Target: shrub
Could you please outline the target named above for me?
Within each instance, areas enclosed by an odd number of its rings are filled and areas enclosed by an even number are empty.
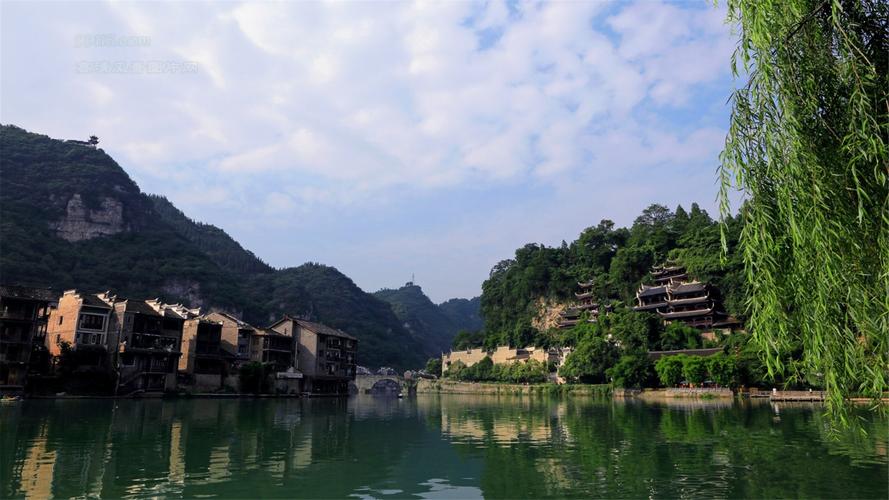
[[[241,392],[247,393],[251,392],[255,394],[263,393],[268,391],[267,371],[266,366],[259,362],[254,361],[241,366],[239,370],[239,379]]]

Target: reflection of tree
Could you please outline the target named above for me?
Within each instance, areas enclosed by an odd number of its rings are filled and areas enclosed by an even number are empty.
[[[403,400],[331,400],[30,401],[0,412],[0,471],[0,492],[4,498],[50,492],[55,496],[265,496],[346,497],[364,485],[371,496],[384,489],[401,489],[405,496],[425,493],[431,479],[439,478],[451,485],[480,486],[485,497],[644,497],[716,496],[721,497],[886,497],[888,420],[867,414],[866,436],[852,432],[832,435],[819,407],[746,403],[726,407],[711,401],[670,405],[571,398],[450,395]]]

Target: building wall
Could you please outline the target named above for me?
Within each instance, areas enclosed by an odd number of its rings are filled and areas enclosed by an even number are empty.
[[[75,340],[76,328],[81,305],[81,299],[77,296],[73,294],[65,293],[60,299],[57,307],[51,310],[47,327],[46,346],[52,356],[57,356],[61,355],[60,342],[67,342],[73,345]]]
[[[546,348],[530,347],[522,349],[528,355],[523,355],[516,360],[519,349],[506,346],[499,346],[492,351],[486,351],[483,349],[474,349],[462,351],[455,351],[448,353],[442,355],[442,359],[443,369],[446,369],[449,363],[460,361],[466,366],[470,366],[479,362],[487,356],[490,357],[494,364],[505,364],[519,361],[524,362],[530,360],[534,360],[543,363],[551,361],[561,364],[569,351],[565,351],[559,354],[550,354]]]
[[[454,351],[442,355],[442,365],[445,369],[448,365],[457,361],[461,361],[464,365],[469,366],[475,364],[488,356],[488,352],[483,349],[479,348],[477,349],[473,349],[461,351]]]
[[[195,355],[197,340],[198,329],[200,324],[200,319],[190,319],[184,322],[180,347],[181,354],[178,361],[178,370],[187,373],[194,373]]]
[[[177,367],[178,361],[175,357],[176,353],[171,353],[161,350],[155,350],[151,352],[139,351],[134,352],[127,349],[120,356],[126,355],[128,359],[132,356],[132,364],[120,363],[120,383],[128,385],[135,380],[139,379],[143,381],[160,377],[160,374],[147,374],[148,368],[155,359],[163,358],[167,360],[166,371],[163,375],[163,390],[175,390],[177,385]],[[126,311],[126,302],[115,303],[115,311],[120,333],[119,340],[126,340],[128,345],[132,345],[132,333],[144,333],[134,331],[136,312]],[[182,322],[178,321],[179,329],[175,330],[162,327],[159,333],[165,336],[169,336],[178,339],[177,346],[181,349],[182,330],[181,326]]]
[[[298,347],[298,368],[305,376],[310,377],[318,375],[320,371],[318,364],[319,337],[315,332],[297,325],[296,336],[296,340]]]

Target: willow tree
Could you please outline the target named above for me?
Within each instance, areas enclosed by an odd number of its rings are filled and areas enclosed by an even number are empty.
[[[731,64],[735,76],[743,85],[732,95],[732,118],[722,158],[721,205],[723,216],[730,215],[728,192],[736,187],[744,192],[742,247],[749,290],[749,327],[770,372],[791,379],[804,376],[817,379],[828,391],[830,408],[840,409],[845,396],[860,394],[876,398],[886,391],[889,365],[889,113],[889,4],[882,0],[728,0],[728,20],[740,38]]]

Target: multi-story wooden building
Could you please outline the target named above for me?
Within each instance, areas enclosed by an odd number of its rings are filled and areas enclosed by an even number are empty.
[[[317,323],[286,316],[268,327],[272,330],[293,337],[296,342],[297,361],[296,367],[304,376],[303,390],[310,393],[348,394],[350,381],[354,380],[356,372],[358,339],[339,330]]]
[[[29,369],[32,363],[32,354],[36,352],[35,356],[42,354],[44,344],[50,307],[57,298],[50,290],[18,286],[0,286],[0,393],[18,393],[24,390]]]
[[[189,315],[174,307],[167,307],[158,300],[123,299],[106,293],[98,296],[111,306],[119,329],[118,339],[119,373],[117,391],[119,395],[138,391],[155,392],[174,390],[177,384],[177,370],[184,323]]]
[[[297,348],[292,333],[285,333],[268,328],[256,328],[251,339],[251,360],[271,365],[275,372],[283,372],[290,368],[298,369]]]
[[[611,310],[609,306],[601,306],[593,289],[595,283],[591,280],[584,282],[578,282],[580,291],[574,293],[577,301],[574,305],[569,306],[560,313],[561,317],[558,326],[560,328],[570,328],[580,323],[582,314],[586,313],[589,322],[595,322],[597,321],[601,311],[607,312]]]
[[[220,323],[221,327],[220,338],[220,347],[232,362],[232,369],[237,369],[241,364],[251,361],[251,351],[252,339],[256,332],[256,328],[232,315],[222,312],[212,312],[205,316],[208,320]],[[254,361],[262,361],[258,359]]]
[[[115,369],[115,358],[118,342],[118,328],[116,323],[112,305],[103,300],[99,296],[72,289],[65,291],[58,301],[58,306],[51,310],[47,326],[46,345],[50,355],[56,360],[60,359],[63,349],[67,348],[76,353],[77,371],[84,372],[100,372],[113,373]]]
[[[184,322],[180,355],[178,367],[180,374],[184,376],[193,387],[200,390],[213,390],[222,388],[225,365],[221,343],[223,323],[215,321],[206,316],[191,317]]]
[[[638,312],[650,312],[658,314],[666,325],[677,320],[689,326],[705,330],[735,326],[738,322],[722,310],[718,292],[711,284],[690,280],[685,267],[673,263],[669,263],[662,266],[657,266],[651,269],[652,285],[642,284],[636,294],[637,304],[633,309]]]

